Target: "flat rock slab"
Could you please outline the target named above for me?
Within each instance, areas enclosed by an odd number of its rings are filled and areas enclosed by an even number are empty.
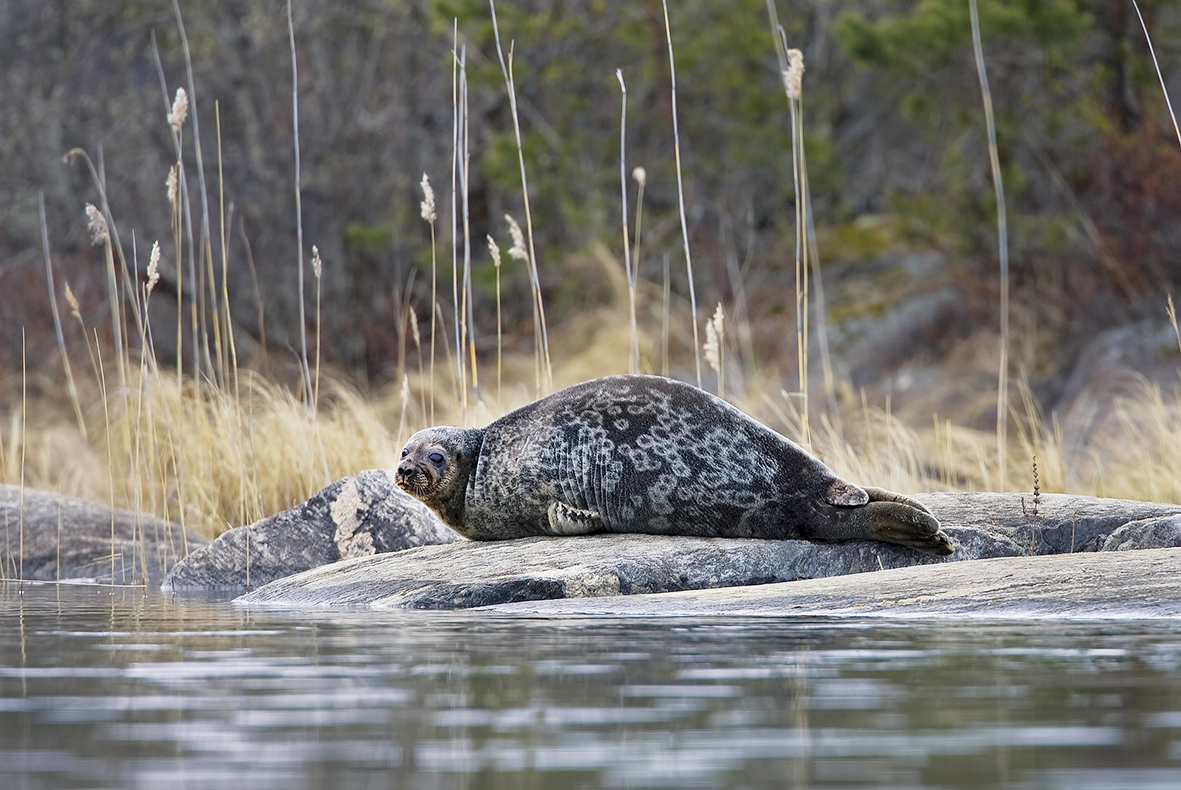
[[[983,560],[902,568],[869,574],[756,586],[621,597],[530,602],[488,607],[495,612],[541,616],[720,616],[724,617],[859,616],[902,618],[955,617],[990,619],[1068,618],[1077,619],[1181,618],[1181,548],[1170,548]]]
[[[757,540],[616,534],[561,538],[533,538],[496,542],[468,542],[445,546],[430,546],[327,565],[276,581],[234,600],[241,605],[298,607],[363,606],[376,608],[459,609],[516,601],[640,594],[757,584],[881,570],[919,564],[941,564],[949,560],[907,548],[869,541],[827,544],[796,540]],[[1021,550],[1006,539],[986,541],[974,534],[954,530],[950,533],[988,556],[1018,556]]]
[[[930,494],[917,497],[931,508],[958,547],[946,558],[880,542],[821,543],[795,540],[750,540],[619,534],[562,538],[532,538],[500,542],[469,542],[425,547],[326,565],[278,580],[237,599],[240,605],[296,607],[353,606],[382,608],[455,609],[528,601],[644,594],[744,586],[833,577],[914,566],[958,564],[965,560],[1061,553],[1084,545],[1093,552],[1113,543],[1109,548],[1175,546],[1180,506],[1060,495],[1026,496],[1011,494]]]

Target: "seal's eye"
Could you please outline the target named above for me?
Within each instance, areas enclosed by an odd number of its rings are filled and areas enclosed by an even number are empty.
[[[440,465],[445,461],[445,456],[440,452],[436,451],[429,454],[428,458],[433,464]]]
[[[402,449],[400,457],[404,459],[409,455],[409,451],[407,447]]]

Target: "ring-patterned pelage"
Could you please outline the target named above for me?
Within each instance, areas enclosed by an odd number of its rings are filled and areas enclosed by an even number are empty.
[[[953,552],[953,544],[924,505],[903,495],[844,481],[801,447],[718,398],[688,384],[656,376],[625,375],[587,381],[528,404],[479,429],[436,426],[414,434],[405,446],[395,477],[399,486],[425,503],[460,534],[475,540],[500,540],[539,535],[567,536],[600,533],[638,533],[708,537],[831,540],[874,539],[945,555]]]

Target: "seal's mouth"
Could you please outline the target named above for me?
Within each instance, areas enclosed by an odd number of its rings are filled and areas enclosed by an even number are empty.
[[[421,499],[425,498],[430,492],[433,486],[432,478],[423,469],[412,463],[403,463],[398,468],[395,475],[395,483],[401,489]]]

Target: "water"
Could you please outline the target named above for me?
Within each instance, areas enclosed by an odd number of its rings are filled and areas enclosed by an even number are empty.
[[[218,788],[697,788],[1181,788],[1181,622],[1077,623],[1073,622],[994,623],[845,620],[538,619],[467,613],[241,611],[223,602],[183,602],[139,590],[0,585],[0,788]]]

